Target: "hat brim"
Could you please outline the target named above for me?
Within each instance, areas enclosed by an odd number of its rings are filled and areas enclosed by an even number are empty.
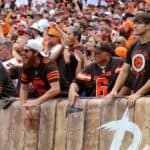
[[[27,48],[28,49],[29,48],[34,51],[38,52],[42,57],[47,57],[49,56],[42,51],[38,51],[40,50],[33,49],[33,47],[31,47],[26,44],[25,46],[25,50]]]
[[[49,56],[42,51],[37,51],[39,52],[41,56],[46,57],[47,57]]]

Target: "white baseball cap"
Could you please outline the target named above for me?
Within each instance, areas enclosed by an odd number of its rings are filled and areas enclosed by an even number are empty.
[[[44,30],[48,28],[49,23],[47,19],[40,19],[37,23],[39,28],[44,31]]]
[[[117,19],[121,20],[122,18],[117,14],[116,14],[112,17],[115,19]]]
[[[48,55],[46,55],[43,51],[43,45],[41,41],[37,39],[32,39],[28,40],[26,45],[25,46],[25,47],[30,48],[33,50],[34,50],[40,53],[40,55],[44,57],[48,57]]]
[[[34,23],[29,27],[32,29],[39,31],[39,32],[43,32],[43,31],[38,24],[39,23]]]
[[[112,13],[110,11],[107,11],[103,13],[108,16],[112,16]]]

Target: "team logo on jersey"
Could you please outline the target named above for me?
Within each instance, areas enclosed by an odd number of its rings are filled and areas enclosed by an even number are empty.
[[[139,50],[137,50],[133,52],[132,57],[132,70],[135,75],[140,76],[138,75],[143,75],[145,71],[146,62],[149,60],[149,56],[147,52],[145,51]]]
[[[139,72],[143,70],[145,66],[145,56],[144,58],[143,54],[135,54],[132,59],[132,65],[133,69],[137,72]]]
[[[44,81],[42,80],[38,77],[36,77],[33,81],[33,85],[36,92],[40,95],[44,94],[46,92],[45,85]]]

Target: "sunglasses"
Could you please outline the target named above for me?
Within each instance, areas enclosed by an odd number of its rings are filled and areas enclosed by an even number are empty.
[[[123,42],[117,41],[116,40],[115,44],[121,44]]]
[[[24,52],[27,53],[33,50],[31,49],[24,49]]]
[[[48,34],[48,36],[53,38],[57,37],[57,36],[50,34]]]

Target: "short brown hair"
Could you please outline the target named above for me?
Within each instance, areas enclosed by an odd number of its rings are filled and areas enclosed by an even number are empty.
[[[2,40],[1,42],[0,40],[0,45],[3,45],[7,47],[11,50],[12,48],[12,43],[11,42],[6,40]]]
[[[149,24],[150,22],[150,13],[146,12],[140,12],[136,14],[133,21],[135,22],[133,23],[140,23]]]

